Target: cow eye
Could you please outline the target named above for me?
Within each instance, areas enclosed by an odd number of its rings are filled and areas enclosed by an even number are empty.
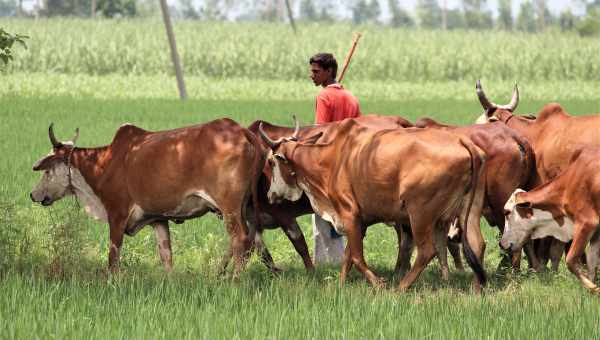
[[[287,163],[287,160],[283,155],[279,154],[275,154],[275,156],[278,160],[283,162],[286,163]]]
[[[511,211],[506,209],[504,211],[504,216],[506,216],[510,215]]]

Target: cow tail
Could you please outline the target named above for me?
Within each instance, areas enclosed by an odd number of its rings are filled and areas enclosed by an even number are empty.
[[[261,225],[260,212],[260,205],[258,195],[258,187],[261,176],[263,171],[265,160],[265,153],[264,153],[260,143],[255,135],[247,129],[244,128],[243,131],[246,138],[254,148],[254,158],[252,167],[251,172],[251,178],[252,178],[250,186],[255,218],[255,225],[257,226]]]
[[[485,271],[482,264],[480,263],[468,242],[467,238],[468,230],[468,220],[478,187],[479,178],[482,174],[483,166],[485,161],[483,155],[472,142],[465,140],[461,138],[461,144],[469,151],[471,162],[471,174],[470,195],[465,217],[463,224],[463,230],[461,239],[463,246],[463,252],[468,264],[472,269],[475,275],[482,286],[485,286],[487,280]]]

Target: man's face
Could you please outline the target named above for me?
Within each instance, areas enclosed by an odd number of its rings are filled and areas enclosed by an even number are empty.
[[[316,87],[317,86],[321,86],[328,81],[331,77],[331,75],[332,69],[328,69],[326,70],[316,63],[312,63],[311,65],[310,63],[310,70],[311,74],[310,76]]]

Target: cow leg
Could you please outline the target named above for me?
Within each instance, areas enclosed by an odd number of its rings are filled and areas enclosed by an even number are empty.
[[[368,267],[364,258],[363,249],[363,241],[364,233],[359,223],[353,217],[344,220],[343,223],[347,234],[347,238],[350,252],[351,261],[373,286],[380,287],[383,285],[383,280],[376,276]]]
[[[158,252],[166,272],[170,273],[173,269],[172,258],[172,253],[170,236],[170,232],[168,224],[168,221],[159,221],[152,224],[154,229],[157,243]]]
[[[239,214],[223,213],[223,218],[228,232],[230,236],[230,245],[234,261],[234,269],[233,278],[236,279],[242,271],[249,256],[252,244],[249,240],[247,224],[246,225],[241,213]],[[251,235],[252,239],[255,235]]]
[[[456,242],[450,241],[449,240],[447,247],[453,258],[454,264],[457,271],[463,272],[464,268],[461,256],[460,249],[460,244]]]
[[[560,261],[564,252],[565,248],[565,243],[562,242],[556,239],[553,239],[551,244],[550,246],[549,253],[552,266],[552,270],[555,272],[558,272]]]
[[[535,252],[534,243],[532,240],[528,240],[523,249],[527,257],[528,263],[528,267],[534,271],[538,272],[542,270],[542,266]],[[519,252],[519,258],[521,253],[522,252]],[[513,263],[513,268],[514,266],[514,261]]]
[[[278,274],[283,271],[276,266],[270,253],[264,243],[262,237],[262,231],[256,231],[255,233],[254,244],[255,248],[261,259],[261,262],[270,270],[272,274]]]
[[[231,245],[229,245],[219,265],[219,269],[218,276],[223,278],[224,274],[225,276],[226,270],[233,255],[233,249]]]
[[[340,274],[340,286],[344,285],[348,273],[352,267],[352,259],[350,255],[350,246],[348,243],[345,248]]]
[[[434,229],[434,222],[428,219],[425,219],[424,212],[415,216],[414,214],[410,214],[410,219],[412,234],[417,250],[417,255],[414,263],[410,270],[399,283],[399,290],[404,291],[410,287],[413,284],[420,274],[436,254],[433,237]],[[419,207],[417,211],[428,211],[423,209],[423,207]]]
[[[449,275],[449,271],[447,257],[447,242],[448,228],[444,225],[438,224],[434,231],[434,244],[439,263],[440,263],[442,280],[448,281]]]
[[[110,232],[110,238],[111,244],[110,244],[108,260],[109,260],[109,269],[114,272],[118,271],[119,264],[120,258],[120,252],[123,241],[124,233],[124,229],[120,227],[125,223],[116,224],[111,223]]]
[[[597,278],[597,268],[600,263],[600,231],[596,231],[592,237],[586,253],[586,259],[588,270],[588,276],[594,283]]]
[[[587,223],[577,222],[574,227],[575,233],[572,244],[566,258],[566,263],[568,268],[580,281],[585,288],[595,293],[600,293],[600,288],[593,283],[581,270],[580,265],[581,256],[583,255],[585,248],[597,226],[597,223]]]
[[[403,277],[411,268],[410,259],[411,261],[412,254],[414,247],[414,242],[410,226],[400,225],[395,228],[398,236],[399,248],[397,261],[394,273],[395,276],[399,278]]]
[[[287,224],[283,228],[284,232],[294,247],[297,252],[301,257],[304,263],[306,270],[310,272],[314,271],[314,266],[309,253],[307,244],[303,234],[299,226],[294,219],[291,223]]]
[[[534,243],[535,254],[538,259],[540,263],[540,270],[545,270],[548,262],[550,258],[549,255],[550,244],[552,237],[546,237],[541,239],[535,240]]]

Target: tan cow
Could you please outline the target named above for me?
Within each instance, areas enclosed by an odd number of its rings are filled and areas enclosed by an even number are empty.
[[[264,158],[257,139],[254,135],[230,119],[220,119],[208,123],[159,132],[150,132],[132,125],[123,125],[117,132],[111,144],[102,147],[88,148],[75,147],[73,142],[60,142],[55,138],[52,126],[48,130],[53,149],[50,154],[35,163],[33,171],[43,171],[42,179],[31,193],[31,200],[47,206],[67,195],[74,195],[85,204],[87,212],[99,219],[109,223],[110,233],[109,268],[117,269],[124,234],[133,235],[146,225],[153,225],[156,232],[161,258],[168,272],[172,267],[168,221],[199,217],[210,211],[217,212],[222,216],[231,240],[230,246],[235,259],[235,276],[241,271],[251,245],[243,211],[251,195],[256,199],[256,182],[264,164]]]
[[[529,188],[529,183],[535,171],[535,156],[533,150],[527,140],[518,133],[499,121],[488,124],[479,124],[467,126],[454,126],[441,124],[429,118],[421,118],[414,124],[418,127],[441,129],[455,133],[469,138],[480,148],[484,151],[487,157],[485,165],[486,183],[486,193],[484,203],[484,215],[490,226],[498,226],[501,235],[504,228],[504,205],[514,191],[518,188]],[[531,243],[529,243],[526,252],[530,261],[530,267],[538,269],[539,263],[534,255]],[[512,266],[517,269],[520,265],[520,252],[512,255]],[[504,259],[500,265],[507,265]]]
[[[264,173],[259,182],[259,194],[261,222],[256,227],[255,245],[262,261],[273,273],[281,272],[275,265],[272,257],[262,238],[262,234],[265,229],[272,229],[280,227],[293,245],[298,254],[302,257],[305,267],[308,271],[312,271],[314,268],[305,239],[295,218],[303,215],[314,213],[307,196],[303,195],[298,201],[284,201],[272,204],[266,198],[269,187],[268,181],[271,177],[270,167],[265,166]],[[307,137],[321,131],[329,124],[339,124],[339,122],[333,122],[328,124],[290,127],[274,125],[258,119],[247,128],[258,136],[259,125],[271,138],[276,139],[297,133],[300,138]],[[362,125],[377,129],[391,129],[413,126],[408,120],[397,116],[385,116],[373,114],[353,118]],[[270,147],[261,140],[262,145],[267,151]],[[225,257],[224,264],[229,260]],[[250,219],[255,214],[249,214]],[[399,271],[399,261],[396,267]],[[399,227],[395,230],[400,233]],[[403,239],[399,235],[399,241]],[[252,220],[248,222],[255,224]]]
[[[353,263],[375,287],[383,283],[368,267],[364,259],[362,238],[366,227],[378,222],[393,222],[397,225],[410,225],[417,249],[417,257],[414,265],[400,283],[399,288],[403,290],[409,287],[436,254],[436,235],[446,238],[447,230],[435,227],[460,215],[464,228],[463,244],[467,259],[476,274],[475,289],[479,291],[486,279],[482,264],[485,244],[479,228],[479,220],[483,203],[484,187],[482,172],[485,156],[471,141],[443,131],[420,129],[375,130],[361,125],[353,120],[347,120],[339,124],[329,126],[320,133],[300,140],[294,135],[274,141],[261,130],[261,138],[272,147],[267,159],[273,173],[268,195],[269,201],[274,202],[284,199],[295,201],[306,193],[314,210],[334,225],[337,232],[347,236],[348,244],[340,277],[342,283]]]
[[[529,192],[518,190],[513,194],[505,206],[506,226],[500,243],[501,247],[512,251],[517,250],[529,239],[541,238],[551,236],[563,242],[573,241],[566,258],[567,268],[580,280],[584,287],[595,293],[600,293],[600,288],[594,283],[597,267],[600,260],[600,186],[600,148],[586,148],[575,153],[570,164],[563,172],[547,183]],[[587,255],[588,274],[583,273],[580,267],[580,260],[588,243],[590,244]]]
[[[484,112],[477,122],[500,121],[518,132],[528,140],[534,151],[536,159],[536,171],[528,188],[534,188],[551,180],[566,169],[572,156],[582,148],[590,146],[600,147],[600,135],[597,131],[600,127],[600,114],[580,116],[573,116],[568,113],[557,103],[546,104],[535,117],[530,115],[524,116],[513,115],[513,111],[519,101],[519,91],[515,85],[510,105],[497,105],[488,99],[479,81],[477,81],[476,91]],[[560,242],[552,242],[551,254],[559,255],[552,258],[553,268],[557,269],[564,245]],[[544,265],[547,260],[542,258],[541,260]],[[538,253],[544,252],[538,249]]]

